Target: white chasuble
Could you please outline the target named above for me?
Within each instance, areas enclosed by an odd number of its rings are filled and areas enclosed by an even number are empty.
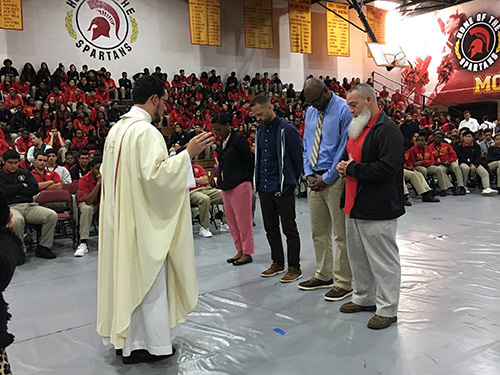
[[[132,316],[151,312],[150,298],[162,297],[157,294],[158,288],[166,288],[166,301],[154,305],[155,316],[164,308],[169,310],[165,315],[171,328],[184,321],[189,313],[193,311],[198,299],[198,290],[194,261],[194,250],[188,188],[187,182],[193,179],[189,155],[186,151],[170,158],[162,135],[151,123],[151,117],[146,111],[134,106],[110,131],[107,138],[101,167],[102,183],[100,208],[97,331],[117,348],[124,348]],[[141,329],[141,323],[134,322],[132,329]]]

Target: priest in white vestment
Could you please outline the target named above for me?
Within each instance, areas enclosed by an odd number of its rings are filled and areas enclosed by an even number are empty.
[[[168,98],[165,84],[154,77],[147,76],[139,80],[134,91],[134,106],[111,129],[106,140],[101,171],[102,179],[99,238],[98,298],[97,330],[100,335],[109,340],[123,357],[123,363],[149,362],[164,359],[173,353],[172,341],[174,328],[192,312],[197,302],[198,292],[194,261],[194,249],[188,187],[195,184],[190,159],[212,144],[214,140],[210,133],[202,133],[191,140],[184,151],[170,159],[163,136],[152,124],[160,121]]]

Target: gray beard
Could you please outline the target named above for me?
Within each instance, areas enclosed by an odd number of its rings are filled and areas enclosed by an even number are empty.
[[[361,114],[357,116],[354,116],[349,126],[348,130],[348,134],[349,138],[354,139],[358,138],[366,126],[369,122],[371,118],[371,112],[369,108],[365,106]]]

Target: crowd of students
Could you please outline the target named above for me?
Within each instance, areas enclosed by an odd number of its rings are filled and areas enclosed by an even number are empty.
[[[33,185],[19,203],[30,203],[43,189],[59,189],[61,184],[78,183],[82,178],[86,181],[81,188],[86,192],[80,197],[80,209],[84,214],[86,223],[98,209],[98,199],[94,188],[100,184],[100,176],[94,166],[99,165],[106,136],[110,128],[126,110],[126,106],[120,105],[120,100],[132,98],[133,81],[150,74],[165,82],[169,95],[160,125],[173,127],[172,135],[165,137],[171,152],[175,153],[202,131],[211,131],[213,116],[222,113],[232,114],[232,126],[247,139],[253,152],[258,121],[251,112],[250,104],[254,96],[262,94],[268,95],[277,115],[291,121],[303,137],[305,114],[308,106],[302,93],[295,92],[293,83],[282,83],[278,73],[255,73],[254,77],[246,75],[240,80],[233,71],[224,82],[215,70],[186,76],[182,68],[170,81],[167,74],[157,66],[152,74],[148,68],[129,77],[124,71],[117,85],[105,67],[95,70],[83,65],[80,72],[73,63],[67,71],[62,63],[52,73],[44,61],[37,72],[29,62],[25,64],[19,73],[10,59],[5,59],[0,72],[0,155],[7,151],[7,157],[19,166],[9,171],[4,168],[0,173],[0,184],[3,188],[10,183]],[[425,202],[437,202],[435,195],[466,195],[475,184],[481,186],[483,195],[494,195],[498,192],[491,188],[491,184],[500,181],[500,126],[497,119],[491,123],[485,115],[480,123],[466,112],[462,121],[446,114],[408,104],[406,99],[397,89],[391,94],[385,86],[378,93],[379,107],[398,124],[407,142],[406,149],[405,180],[411,183]],[[348,90],[361,82],[360,78],[343,78],[342,82],[334,78],[319,76],[330,90],[344,99]],[[83,256],[88,250],[86,241],[90,224],[85,224],[81,243],[74,255]],[[51,241],[45,241],[36,255],[47,258],[56,257],[50,250]],[[204,158],[211,158],[214,148],[205,150]],[[406,205],[411,205],[410,193],[406,191]],[[15,173],[20,179],[10,181],[10,174]],[[438,180],[436,186],[432,186],[434,177]],[[369,77],[366,83],[374,86]],[[23,172],[27,170],[33,179]]]

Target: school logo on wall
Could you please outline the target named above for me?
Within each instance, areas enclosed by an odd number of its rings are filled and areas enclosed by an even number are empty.
[[[477,72],[485,70],[492,66],[498,60],[500,51],[500,21],[495,17],[486,13],[479,13],[474,17],[469,17],[462,25],[457,33],[457,41],[455,45],[455,53],[461,66],[471,72]]]
[[[75,46],[83,52],[93,58],[104,61],[117,60],[126,57],[132,50],[132,44],[137,40],[138,34],[138,25],[135,19],[131,15],[135,13],[135,9],[131,6],[129,1],[101,0],[69,0],[65,2],[71,9],[66,13],[65,22],[65,26],[69,36],[76,40]]]

